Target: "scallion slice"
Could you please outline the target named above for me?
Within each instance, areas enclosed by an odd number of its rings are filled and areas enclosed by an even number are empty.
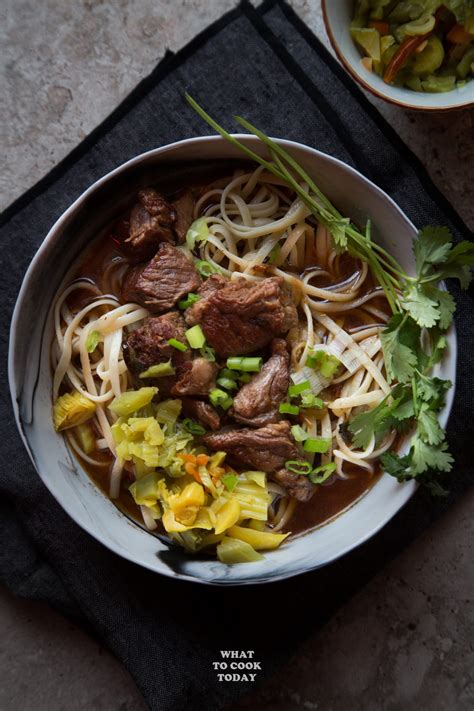
[[[285,462],[285,468],[289,471],[296,474],[301,475],[309,475],[312,470],[312,466],[309,462],[302,460],[289,460]]]
[[[183,352],[187,350],[187,346],[183,343],[175,338],[172,338],[168,340],[168,344],[174,348],[182,352]]]
[[[201,276],[207,278],[215,273],[219,273],[221,271],[208,262],[204,260],[197,260],[195,263],[195,267]]]
[[[189,418],[183,420],[182,424],[185,429],[192,434],[196,436],[200,436],[206,434],[206,429],[199,423]]]
[[[237,388],[238,386],[234,379],[223,377],[221,377],[216,380],[218,386],[227,390],[232,390]]]
[[[201,327],[198,323],[196,325],[186,330],[185,334],[189,344],[193,349],[200,349],[205,345],[206,339]]]
[[[175,374],[175,369],[172,365],[171,360],[166,361],[168,362],[153,365],[146,370],[140,373],[139,376],[140,379],[151,378],[157,378]]]
[[[86,341],[86,349],[88,353],[93,353],[100,341],[101,335],[98,331],[94,330],[89,332]]]
[[[229,409],[233,402],[233,400],[226,391],[216,388],[211,390],[209,394],[209,400],[214,406],[218,406],[225,410]]]
[[[307,431],[303,429],[300,425],[293,425],[291,428],[291,432],[295,441],[299,442],[303,442],[308,439],[308,435]]]
[[[231,370],[239,370],[243,372],[259,372],[262,366],[263,360],[261,357],[229,357],[227,360],[227,368]]]
[[[317,484],[321,484],[329,478],[337,468],[335,462],[329,462],[316,468],[309,474],[309,478],[312,483]]]
[[[315,408],[320,409],[324,407],[324,403],[322,399],[317,397],[312,393],[301,393],[301,401],[300,406],[303,408]]]
[[[221,480],[228,491],[232,492],[238,483],[238,479],[237,475],[231,472],[222,475]]]
[[[304,441],[303,449],[308,452],[313,453],[326,453],[331,445],[331,439],[327,438],[309,438]]]
[[[207,345],[204,345],[200,350],[200,355],[204,358],[210,362],[215,362],[216,360],[216,355],[215,350],[211,347]]]
[[[300,383],[295,384],[290,386],[288,391],[288,395],[291,397],[297,396],[297,395],[310,389],[310,382],[306,380]]]
[[[292,405],[288,403],[282,403],[279,407],[279,413],[283,414],[298,415],[300,410],[298,406]]]
[[[195,303],[201,299],[201,297],[197,294],[191,292],[187,295],[186,299],[178,301],[178,305],[179,309],[183,310],[188,308]]]

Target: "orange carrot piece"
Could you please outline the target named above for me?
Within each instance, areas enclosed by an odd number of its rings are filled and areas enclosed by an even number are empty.
[[[185,471],[190,475],[194,477],[198,483],[202,484],[202,481],[198,471],[195,464],[191,462],[186,462],[185,467]]]
[[[467,31],[463,25],[459,24],[455,24],[452,28],[447,35],[447,39],[450,43],[455,44],[463,44],[471,41],[474,37],[474,36]]]
[[[198,466],[206,466],[209,460],[209,456],[205,454],[198,454],[196,458],[196,462]]]
[[[186,462],[190,462],[191,463],[196,464],[196,456],[191,454],[181,453],[176,456]]]
[[[389,23],[385,21],[371,20],[368,24],[370,28],[374,28],[378,31],[380,35],[388,35],[390,31]]]

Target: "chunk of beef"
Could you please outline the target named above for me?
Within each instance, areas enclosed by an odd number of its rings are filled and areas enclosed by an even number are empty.
[[[161,316],[148,318],[143,326],[131,332],[122,344],[122,348],[124,359],[129,370],[136,378],[142,372],[153,365],[171,360],[173,366],[179,370],[192,358],[191,350],[181,352],[168,344],[168,339],[173,338],[185,343],[185,325],[183,317],[178,312],[172,312]],[[156,384],[159,388],[161,395],[168,395],[176,380],[176,374],[156,379]],[[152,380],[140,380],[141,384],[152,384]]]
[[[176,210],[168,203],[165,197],[152,188],[147,188],[138,192],[138,202],[131,209],[129,220],[129,234],[125,241],[127,247],[138,259],[145,259],[153,255],[162,241],[174,243],[174,233],[173,228],[177,220]]]
[[[192,190],[186,188],[172,204],[176,215],[176,220],[174,226],[174,230],[179,243],[183,243],[186,238],[187,232],[193,221],[193,217],[195,200]]]
[[[222,450],[227,452],[229,456],[239,464],[257,470],[272,472],[282,469],[287,460],[299,458],[298,450],[290,434],[290,425],[288,421],[282,421],[276,424],[272,424],[256,429],[246,428],[229,430],[207,435],[205,439],[206,445],[214,450]]]
[[[179,368],[178,375],[178,380],[172,390],[172,394],[179,396],[204,396],[208,394],[211,389],[215,387],[215,380],[218,370],[218,366],[201,357],[198,357],[193,360],[185,363]]]
[[[201,280],[192,263],[183,252],[169,244],[162,242],[159,246],[157,254],[144,266],[137,266],[130,270],[126,276],[122,288],[122,296],[125,301],[134,301],[155,312],[162,312],[170,309],[186,294],[199,288]]]
[[[263,366],[260,372],[253,376],[250,382],[242,387],[234,398],[233,407],[230,413],[233,418],[242,423],[257,427],[276,422],[280,419],[279,406],[285,397],[289,386],[289,356],[285,341],[281,339],[275,339],[272,344],[272,356]]]
[[[310,500],[315,492],[316,486],[309,480],[307,476],[297,474],[289,471],[283,468],[271,476],[274,480],[282,485],[287,491],[290,496],[302,502],[306,502]]]
[[[207,340],[220,356],[225,357],[250,353],[265,346],[276,336],[285,334],[298,320],[296,308],[280,277],[271,277],[258,282],[249,281],[243,278],[223,284],[221,278],[203,289],[201,293],[202,299],[186,311],[186,321],[191,325],[200,323]]]
[[[184,398],[182,401],[182,411],[185,416],[197,420],[208,430],[216,431],[220,429],[221,423],[219,415],[215,409],[209,404],[200,400],[196,400],[189,398]]]

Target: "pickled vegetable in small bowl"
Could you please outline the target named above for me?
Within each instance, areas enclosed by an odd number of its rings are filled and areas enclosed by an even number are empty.
[[[405,87],[414,91],[437,92],[451,91],[457,87],[462,87],[474,76],[474,7],[471,3],[454,0],[447,0],[443,3],[426,0],[422,2],[391,2],[387,0],[357,0],[351,27],[351,35],[363,55],[365,68],[381,76],[386,83]]]
[[[328,35],[339,58],[350,74],[368,90],[390,102],[410,108],[429,110],[443,110],[474,106],[474,3],[470,0],[419,0],[415,2],[390,0],[356,0],[355,4],[348,0],[321,0]]]

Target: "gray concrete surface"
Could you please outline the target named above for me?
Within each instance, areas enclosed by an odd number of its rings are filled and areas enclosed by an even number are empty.
[[[474,574],[471,543],[474,533],[474,492],[469,494],[356,596],[259,693],[231,710],[313,711],[472,711],[474,707]],[[3,0],[0,4],[0,34],[2,46],[2,72],[0,76],[2,161],[0,206],[6,206],[47,172],[102,120],[152,68],[168,47],[176,51],[209,23],[234,5],[234,0]],[[128,674],[108,652],[44,604],[15,599],[6,591],[0,591],[0,711],[142,711],[146,707]],[[433,178],[471,227],[474,227],[474,165],[473,112],[428,116],[406,113],[371,99],[425,164]],[[293,0],[292,6],[327,44],[317,0]]]

